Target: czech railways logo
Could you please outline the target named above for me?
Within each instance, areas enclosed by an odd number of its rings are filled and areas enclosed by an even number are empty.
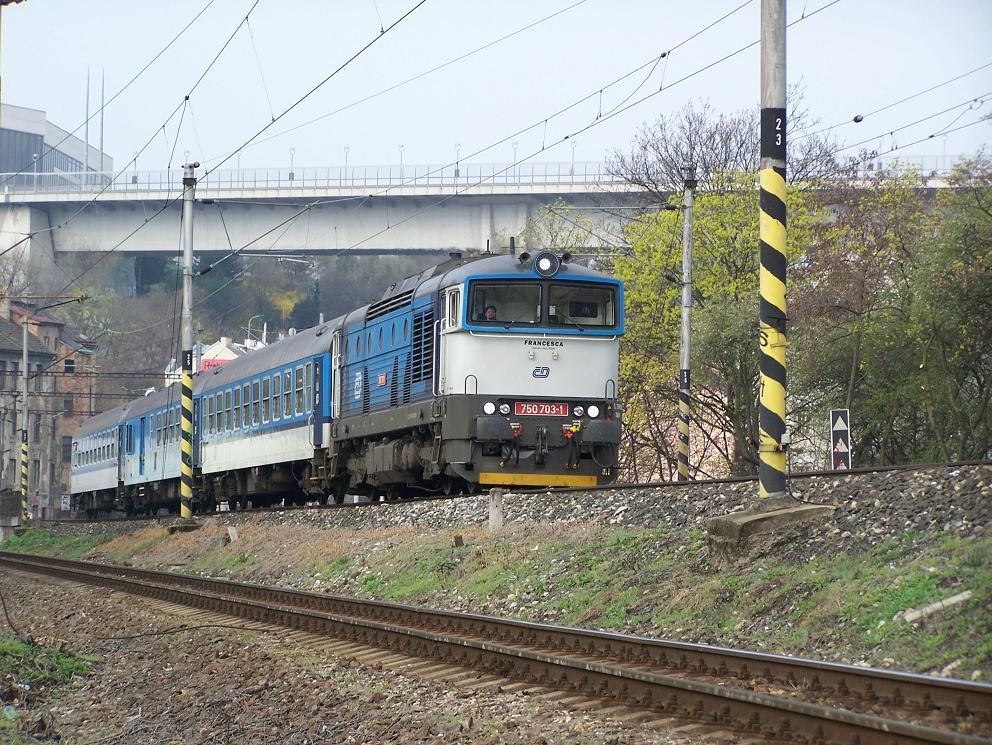
[[[540,379],[544,379],[549,377],[551,372],[549,367],[543,366],[535,367],[532,373],[532,377]]]

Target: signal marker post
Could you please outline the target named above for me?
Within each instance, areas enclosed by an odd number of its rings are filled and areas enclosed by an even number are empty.
[[[789,499],[786,493],[786,449],[788,445],[786,422],[786,232],[785,185],[786,167],[785,50],[786,28],[785,0],[761,0],[761,137],[759,238],[760,256],[760,329],[759,498],[746,510],[711,519],[707,525],[709,553],[718,562],[735,562],[747,554],[749,541],[756,534],[773,532],[825,518],[832,510],[830,506],[800,503]]]
[[[183,297],[181,321],[182,347],[181,404],[181,480],[180,489],[181,505],[180,518],[187,527],[195,527],[192,518],[192,496],[193,474],[192,448],[193,420],[192,381],[193,332],[192,327],[192,278],[193,256],[193,198],[197,180],[193,174],[200,163],[184,164],[182,224],[183,262]]]
[[[786,429],[786,208],[785,199],[786,153],[786,0],[761,0],[761,33],[760,194],[759,233],[760,265],[760,329],[759,345],[760,361],[759,450],[759,499],[785,497],[786,448],[788,444]]]

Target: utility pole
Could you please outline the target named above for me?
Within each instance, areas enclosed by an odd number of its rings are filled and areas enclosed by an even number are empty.
[[[678,481],[688,481],[690,402],[690,356],[691,334],[693,218],[693,200],[694,190],[697,184],[694,166],[690,165],[684,169],[684,203],[682,297],[680,352],[679,392],[678,477]]]
[[[28,475],[29,459],[28,438],[29,416],[29,399],[28,395],[29,385],[28,340],[28,321],[26,309],[22,321],[22,421],[21,444],[21,526],[27,526],[30,520],[28,490]]]
[[[193,479],[192,456],[192,373],[193,340],[192,317],[193,222],[194,193],[197,180],[194,173],[200,163],[184,164],[182,220],[183,266],[183,300],[181,320],[182,350],[181,405],[181,519],[189,522],[192,518],[192,487]]]
[[[786,10],[786,0],[761,0],[761,65],[760,160],[759,173],[760,191],[759,226],[760,271],[759,278],[760,306],[759,345],[760,362],[759,448],[759,500],[785,497],[786,449],[790,443],[786,425],[786,350],[787,346],[786,281]]]

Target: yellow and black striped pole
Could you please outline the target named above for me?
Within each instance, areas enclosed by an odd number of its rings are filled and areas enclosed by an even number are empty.
[[[181,386],[181,518],[189,520],[192,516],[192,498],[193,476],[192,443],[192,349],[183,350],[183,358]]]
[[[29,461],[27,424],[26,421],[22,432],[21,447],[21,524],[26,526],[30,520],[28,489],[28,475]]]
[[[695,169],[692,165],[685,167],[684,178],[683,245],[683,271],[680,352],[678,430],[678,447],[677,460],[679,481],[689,481],[689,464],[690,388],[691,309],[692,305],[692,259],[693,237],[692,217],[693,211],[693,193],[696,186]]]
[[[184,191],[182,217],[183,263],[183,301],[181,319],[182,352],[181,403],[181,450],[180,517],[184,520],[192,520],[193,473],[193,441],[192,358],[193,354],[192,307],[193,227],[193,198],[197,180],[193,174],[199,163],[184,164]]]
[[[759,232],[760,264],[760,330],[759,342],[760,364],[759,438],[759,499],[785,496],[786,449],[788,442],[786,431],[786,326],[786,215],[785,192],[786,166],[786,15],[785,0],[761,0],[761,34],[760,195]]]

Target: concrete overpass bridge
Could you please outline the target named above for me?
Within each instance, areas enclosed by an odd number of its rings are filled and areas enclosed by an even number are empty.
[[[520,248],[537,248],[527,245],[526,226],[546,206],[560,199],[569,204],[570,216],[583,216],[603,234],[616,233],[620,214],[645,202],[647,194],[608,174],[603,163],[532,163],[515,165],[403,166],[324,168],[218,170],[198,180],[194,218],[194,246],[197,253],[245,249],[246,253],[317,254],[350,251],[377,253],[436,252],[500,248],[514,235]],[[112,249],[121,254],[175,253],[179,250],[182,185],[182,169],[166,171],[126,171],[114,174],[22,173],[13,178],[0,177],[0,251],[23,240],[33,263],[65,253],[105,252]]]

